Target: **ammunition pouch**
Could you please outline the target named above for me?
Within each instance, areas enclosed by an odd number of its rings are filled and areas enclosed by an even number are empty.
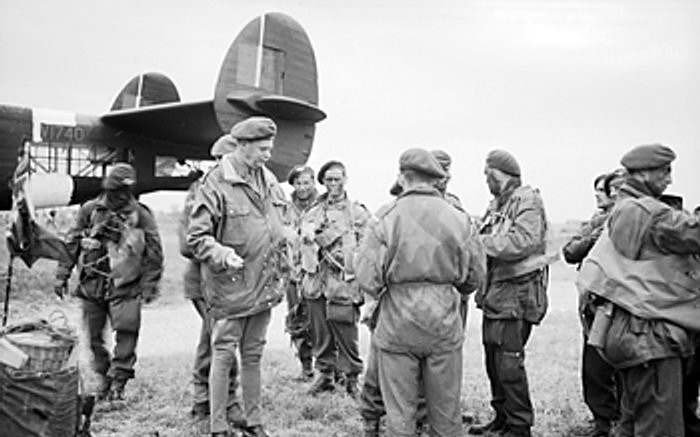
[[[326,301],[326,320],[331,321],[354,324],[359,320],[359,310],[356,305],[349,303],[339,303],[330,301]]]

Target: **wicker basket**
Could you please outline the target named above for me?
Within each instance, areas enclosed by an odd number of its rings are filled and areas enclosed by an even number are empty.
[[[51,372],[59,370],[65,366],[76,343],[76,337],[65,329],[57,328],[44,321],[11,326],[5,331],[4,337],[26,353],[29,357],[26,369],[41,372]]]

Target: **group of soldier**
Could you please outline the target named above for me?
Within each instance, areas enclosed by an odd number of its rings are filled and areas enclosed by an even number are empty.
[[[218,163],[190,187],[181,226],[181,253],[190,259],[185,276],[186,293],[203,322],[195,356],[193,417],[209,419],[211,436],[267,436],[261,416],[261,359],[272,309],[287,296],[287,327],[301,364],[300,380],[311,382],[309,395],[341,389],[358,402],[365,437],[422,435],[461,436],[464,416],[461,411],[462,351],[469,295],[483,312],[482,339],[494,417],[487,424],[470,426],[470,435],[530,437],[534,419],[525,365],[525,348],[533,328],[546,316],[549,267],[557,258],[540,191],[523,184],[518,160],[505,150],[494,150],[485,157],[484,176],[493,198],[482,218],[476,219],[465,211],[458,198],[447,191],[452,159],[442,150],[408,149],[399,157],[397,182],[389,191],[396,198],[373,214],[347,195],[348,168],[340,161],[328,161],[316,174],[308,165],[293,168],[286,181],[294,188],[289,201],[276,177],[265,167],[274,146],[277,125],[267,117],[251,117],[235,125],[212,146],[211,153]],[[580,314],[584,328],[583,375],[584,398],[594,416],[593,436],[690,436],[697,421],[697,381],[688,376],[695,345],[693,333],[700,329],[697,307],[700,223],[671,197],[662,195],[670,181],[673,150],[655,143],[633,148],[620,160],[624,169],[595,179],[599,211],[563,249],[567,262],[579,264]],[[69,240],[80,261],[80,293],[103,398],[122,399],[127,379],[132,378],[141,302],[153,299],[162,269],[162,252],[152,215],[129,193],[135,176],[131,167],[120,163],[104,179],[105,194],[82,206]],[[364,321],[371,331],[371,348],[365,364],[359,353],[359,322]],[[101,335],[108,315],[117,336],[111,362]],[[60,266],[56,292],[63,294],[72,265]],[[126,252],[138,254],[137,263],[114,263],[114,256]],[[326,189],[321,195],[317,192],[315,179]]]
[[[195,391],[193,415],[209,419],[213,437],[241,431],[245,436],[265,436],[260,413],[260,359],[272,307],[287,296],[287,327],[301,364],[300,380],[310,382],[309,395],[341,389],[358,402],[366,437],[381,435],[380,423],[385,423],[387,436],[413,436],[425,430],[438,436],[461,436],[463,415],[461,411],[462,348],[469,295],[476,292],[476,302],[484,312],[484,340],[487,372],[491,382],[495,420],[489,424],[469,428],[476,435],[503,431],[504,435],[528,437],[534,420],[524,364],[524,348],[533,326],[543,320],[547,307],[548,266],[556,259],[547,247],[548,224],[540,192],[521,183],[519,162],[507,151],[495,150],[485,158],[486,185],[495,197],[483,219],[478,222],[465,212],[458,198],[447,191],[452,158],[442,150],[409,149],[399,156],[397,181],[389,191],[396,199],[372,215],[362,204],[350,199],[345,188],[349,172],[342,162],[330,160],[316,172],[306,165],[293,168],[286,181],[294,188],[289,202],[276,179],[264,165],[271,155],[276,129],[274,122],[264,117],[253,117],[237,124],[212,146],[212,155],[219,158],[218,164],[190,188],[183,222],[182,253],[192,259],[187,276],[188,295],[204,321],[194,369]],[[366,322],[372,334],[370,353],[365,366],[359,352],[359,321]],[[239,378],[242,389],[242,406],[236,394]],[[316,180],[326,189],[321,195],[316,189]]]

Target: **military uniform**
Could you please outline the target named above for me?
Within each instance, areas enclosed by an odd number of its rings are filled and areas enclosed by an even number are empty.
[[[228,430],[226,415],[230,369],[237,348],[240,352],[241,383],[245,412],[245,427],[265,436],[261,426],[261,404],[260,363],[272,308],[281,302],[286,280],[283,215],[286,202],[283,192],[274,175],[264,167],[251,168],[235,153],[226,156],[203,180],[201,190],[196,194],[187,235],[187,241],[196,259],[201,262],[205,289],[205,297],[212,323],[212,362],[209,379],[212,435],[224,435]],[[276,128],[270,119],[255,117],[233,126],[231,134],[234,138],[254,140],[273,136]],[[229,268],[231,256],[243,259],[242,268]]]
[[[192,376],[193,380],[193,406],[191,414],[196,417],[203,417],[209,415],[209,376],[211,364],[211,321],[207,313],[207,307],[203,290],[203,283],[201,269],[201,263],[195,259],[186,241],[186,234],[190,216],[196,193],[201,189],[201,178],[194,181],[189,187],[185,200],[179,228],[180,248],[181,255],[187,257],[187,263],[183,277],[185,298],[191,301],[201,320],[200,334],[195,353]],[[229,388],[229,410],[238,407],[237,395],[238,367],[237,360],[234,356],[232,363],[229,377],[230,381]]]
[[[302,296],[306,300],[309,313],[316,369],[321,373],[316,385],[324,385],[327,389],[335,371],[343,372],[347,377],[347,386],[350,391],[354,390],[358,375],[362,371],[363,365],[359,352],[359,307],[364,302],[354,277],[353,259],[360,239],[370,218],[370,214],[364,206],[345,197],[334,202],[324,193],[302,219],[301,230]]]
[[[631,178],[621,187],[609,221],[609,232],[603,234],[583,265],[576,283],[583,292],[591,292],[610,302],[597,311],[594,326],[600,320],[609,320],[594,343],[601,345],[606,359],[619,369],[622,388],[621,417],[617,433],[621,437],[640,435],[677,437],[684,435],[682,399],[683,359],[692,354],[694,345],[688,330],[700,330],[700,326],[695,309],[700,303],[697,293],[700,283],[693,273],[700,269],[700,264],[691,256],[700,253],[700,223],[688,213],[674,210],[660,201],[650,185]],[[676,157],[666,146],[652,145],[635,148],[623,157],[622,163],[630,171],[667,165]]]
[[[93,368],[101,378],[99,390],[100,397],[106,397],[111,387],[111,398],[122,399],[125,382],[134,377],[134,365],[136,361],[136,349],[140,326],[141,301],[151,302],[158,294],[157,288],[163,269],[163,254],[156,222],[150,211],[129,195],[116,207],[112,205],[106,192],[82,205],[78,211],[76,224],[68,233],[66,245],[78,263],[79,283],[75,293],[82,300],[82,311],[93,357]],[[126,164],[117,164],[108,174],[103,185],[105,189],[122,188],[132,185],[134,181],[124,184],[124,180],[135,177],[133,169]],[[112,358],[106,348],[103,334],[108,318],[115,333],[115,339]],[[66,283],[74,265],[63,263],[58,266],[56,276],[59,283]]]
[[[492,200],[483,219],[479,237],[487,255],[487,285],[475,295],[476,304],[483,312],[483,324],[482,331],[487,373],[490,381],[492,397],[491,403],[496,413],[495,419],[488,426],[493,430],[505,430],[516,436],[529,436],[534,417],[524,363],[525,357],[525,346],[531,334],[532,326],[538,324],[545,315],[548,304],[546,290],[548,283],[548,264],[556,260],[556,255],[548,254],[546,244],[547,223],[543,202],[538,190],[521,185],[517,163],[507,152],[503,152],[506,165],[501,166],[510,174],[519,177],[509,179],[498,195]],[[476,427],[471,432],[476,434],[481,429]]]
[[[378,434],[379,419],[386,414],[379,385],[377,354],[375,347],[371,345],[366,364],[359,401],[360,414],[365,422],[367,436]],[[376,322],[376,317],[378,313],[378,302],[373,301],[367,313],[367,319],[363,321],[368,324],[371,334],[373,334]],[[465,212],[458,196],[448,192],[442,193],[439,187],[436,187],[442,194],[446,201],[460,212]],[[463,328],[466,327],[468,308],[469,294],[461,294],[460,311]],[[418,403],[417,423],[420,427],[426,418],[425,399],[421,394]],[[402,188],[396,181],[390,190],[390,194],[397,196],[401,194]],[[390,204],[381,207],[375,216],[380,217],[384,216],[387,208],[394,207]],[[441,165],[445,171],[445,166]]]
[[[310,326],[307,304],[301,297],[299,282],[301,278],[300,263],[297,259],[291,262],[292,271],[286,295],[288,313],[285,321],[286,329],[290,335],[291,339],[297,350],[297,354],[302,366],[302,377],[313,377],[313,356]],[[291,227],[296,237],[298,236],[303,216],[313,205],[317,197],[317,193],[315,189],[309,198],[302,200],[296,196],[296,192],[292,193],[286,216],[287,225]],[[295,238],[290,244],[290,251],[293,258],[299,258],[299,239]]]
[[[586,293],[579,297],[579,314],[583,327],[583,343],[581,372],[584,401],[593,415],[594,425],[594,437],[603,436],[607,437],[612,427],[613,422],[619,417],[619,406],[618,385],[615,368],[605,361],[596,349],[587,342],[589,332],[595,312],[596,300],[594,295]],[[602,232],[610,212],[610,207],[597,211],[590,220],[582,224],[581,229],[564,245],[562,252],[567,263],[580,265],[590,251]]]
[[[387,436],[411,436],[415,434],[417,401],[422,387],[426,399],[428,420],[437,436],[461,436],[460,402],[463,330],[459,311],[460,293],[468,293],[478,287],[483,275],[483,261],[479,262],[468,216],[449,205],[437,189],[425,184],[404,191],[390,207],[385,208],[363,242],[357,258],[357,274],[362,290],[380,300],[376,328],[372,337],[373,352],[377,355],[381,391],[387,414]],[[402,154],[402,161],[417,159],[438,175],[444,175],[427,151],[412,149]]]

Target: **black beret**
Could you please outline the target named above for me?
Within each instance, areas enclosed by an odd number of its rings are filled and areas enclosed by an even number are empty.
[[[620,161],[623,167],[629,171],[659,168],[669,164],[676,158],[676,154],[668,147],[657,143],[654,144],[640,145],[627,152]]]
[[[520,168],[516,160],[509,152],[502,150],[493,150],[487,155],[486,164],[489,167],[497,169],[507,174],[514,176],[521,176]]]
[[[252,141],[266,139],[276,135],[277,127],[274,121],[268,117],[254,116],[237,123],[232,128],[230,132],[231,137],[235,139]]]
[[[106,190],[113,190],[121,188],[133,186],[136,182],[136,173],[134,168],[130,165],[126,163],[118,163],[111,167],[102,182],[102,187]]]
[[[235,140],[229,134],[225,134],[215,141],[210,150],[210,155],[215,158],[219,158],[225,155],[234,151],[236,146]]]
[[[431,153],[424,149],[416,148],[412,148],[403,152],[399,159],[399,163],[400,171],[411,170],[434,178],[441,179],[447,177],[447,175],[435,157]]]
[[[343,169],[345,172],[345,166],[339,161],[335,160],[331,160],[322,165],[319,171],[317,179],[319,183],[323,184],[326,171],[333,167],[339,167]]]
[[[436,158],[438,162],[445,171],[448,172],[452,161],[450,155],[446,152],[440,149],[436,149],[431,151],[432,155]]]
[[[291,169],[287,177],[287,182],[291,185],[293,185],[298,176],[304,173],[310,174],[312,181],[314,178],[314,172],[312,168],[308,166],[302,165],[297,165]]]

